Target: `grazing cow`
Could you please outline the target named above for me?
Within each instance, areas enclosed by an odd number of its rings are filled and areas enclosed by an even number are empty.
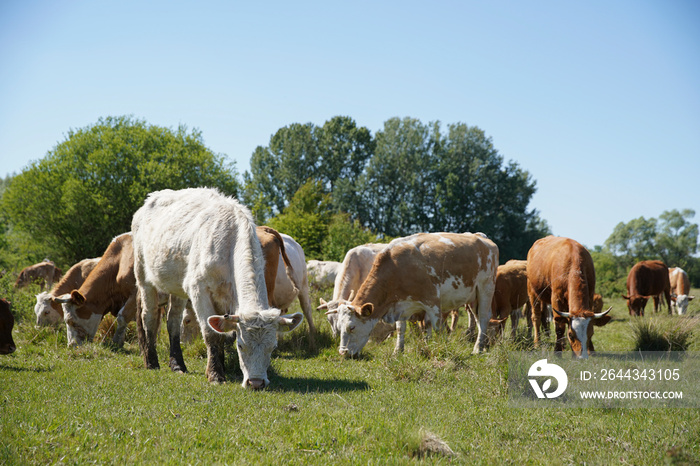
[[[517,314],[521,307],[526,307],[529,312],[529,306],[527,288],[527,261],[521,260],[509,260],[506,264],[498,266],[497,270],[495,288],[492,309],[492,323],[498,323],[498,333],[500,334],[504,331],[505,322],[510,315],[511,318],[511,333],[514,338],[515,336],[519,318]]]
[[[313,320],[309,285],[304,252],[302,248],[293,238],[281,232],[284,243],[284,249],[288,257],[289,266],[285,267],[284,262],[278,262],[278,266],[274,291],[273,305],[285,312],[297,298],[309,326],[309,345],[311,349],[316,349],[316,330]]]
[[[21,271],[15,284],[15,288],[23,288],[31,283],[36,282],[40,284],[42,290],[44,290],[44,286],[50,289],[53,285],[54,281],[60,280],[62,273],[61,269],[55,266],[54,262],[47,260],[27,267],[26,267]]]
[[[139,339],[147,368],[159,368],[156,346],[156,327],[160,317],[156,310],[158,290],[172,295],[167,324],[170,340],[170,367],[177,372],[186,370],[179,343],[182,312],[189,297],[202,332],[208,355],[206,374],[210,382],[224,382],[224,332],[235,330],[240,366],[243,373],[243,386],[261,390],[270,383],[267,374],[272,352],[277,344],[277,333],[293,330],[303,319],[303,314],[284,315],[277,309],[269,307],[262,250],[250,211],[232,198],[224,196],[214,189],[192,188],[177,191],[165,190],[151,193],[132,218],[132,230],[134,241],[134,268],[139,295],[138,318]]]
[[[678,315],[682,315],[686,313],[690,300],[694,299],[694,296],[689,295],[690,289],[690,282],[687,273],[679,267],[669,268],[669,276],[671,291],[672,307],[675,308]]]
[[[654,311],[658,313],[659,305],[659,295],[663,294],[665,298],[669,315],[671,314],[671,290],[668,267],[662,262],[657,260],[652,260],[648,261],[641,261],[634,265],[630,271],[627,278],[627,295],[622,295],[625,300],[626,298],[630,316],[643,316],[645,308],[649,298],[653,298],[654,304]]]
[[[309,282],[317,289],[328,287],[334,285],[336,278],[342,267],[341,262],[331,261],[327,261],[309,260],[307,263],[307,271],[309,278]]]
[[[79,288],[83,284],[87,277],[99,262],[100,258],[95,258],[91,259],[85,259],[72,266],[50,292],[44,291],[35,296],[37,301],[34,310],[36,317],[36,326],[42,326],[57,325],[63,321],[63,311],[60,303],[54,300],[55,298]]]
[[[335,279],[333,297],[330,302],[326,302],[322,299],[318,310],[337,311],[339,305],[344,301],[352,300],[352,296],[360,287],[368,275],[372,267],[376,255],[388,245],[368,243],[351,249],[347,252],[341,265],[341,268]],[[326,317],[331,327],[332,333],[336,338],[339,334],[339,330],[337,326],[337,312],[326,312]],[[395,328],[381,322],[374,328],[387,329],[382,332],[385,339],[391,331]]]
[[[64,320],[67,326],[68,346],[74,346],[92,340],[104,315],[110,313],[117,316],[117,329],[113,338],[114,343],[119,346],[123,345],[127,323],[135,319],[136,305],[133,246],[131,233],[125,233],[114,238],[95,267],[80,287],[66,294],[57,297],[53,300],[62,304]]]
[[[595,291],[595,272],[591,255],[580,243],[568,238],[548,236],[536,241],[528,252],[527,261],[527,284],[534,329],[534,342],[538,347],[542,315],[545,305],[550,304],[554,312],[555,330],[556,336],[555,351],[562,351],[564,347],[564,335],[567,325],[569,326],[568,339],[575,357],[585,359],[594,349],[592,341],[594,326],[601,326],[607,324],[611,318],[608,314],[611,308],[601,313],[593,313],[593,298]]]
[[[10,309],[10,303],[5,299],[0,299],[0,354],[4,355],[13,353],[16,349],[16,347],[12,337],[12,331],[14,324],[14,318]]]
[[[454,309],[468,302],[476,300],[475,311],[479,317],[479,333],[473,352],[483,351],[486,341],[486,332],[491,315],[491,306],[495,285],[495,279],[498,262],[498,248],[492,241],[478,234],[434,233],[422,233],[393,241],[377,255],[370,272],[351,302],[345,300],[337,309],[338,319],[337,324],[340,330],[340,355],[356,356],[365,345],[372,329],[381,318],[388,323],[409,319],[415,313],[425,311],[428,334],[440,322],[441,311]]]

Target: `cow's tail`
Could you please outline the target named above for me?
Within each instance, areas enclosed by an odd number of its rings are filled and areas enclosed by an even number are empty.
[[[295,282],[293,275],[293,268],[291,263],[287,255],[283,239],[277,230],[266,226],[261,227],[267,232],[273,235],[276,239],[279,245],[280,253],[285,264],[285,271],[288,278],[294,289],[294,294],[297,295],[299,294],[299,284]]]

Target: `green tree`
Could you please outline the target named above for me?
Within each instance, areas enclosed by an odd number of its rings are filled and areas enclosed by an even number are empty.
[[[295,239],[303,249],[307,260],[312,259],[318,259],[322,258],[321,246],[324,239],[327,235],[331,216],[329,195],[323,193],[320,181],[310,180],[299,189],[283,212],[269,220],[268,225],[283,233],[287,234]]]
[[[329,226],[327,234],[322,243],[322,260],[342,262],[347,251],[357,246],[368,243],[379,243],[388,242],[391,238],[385,237],[381,238],[370,230],[362,226],[358,220],[352,220],[348,214],[344,213],[337,213],[332,216]]]
[[[223,156],[215,154],[205,147],[200,132],[181,126],[176,130],[150,125],[130,117],[110,117],[101,119],[95,124],[82,129],[69,131],[67,138],[46,155],[14,178],[2,197],[0,208],[4,217],[12,227],[31,235],[32,241],[52,253],[51,257],[67,266],[83,258],[101,255],[111,239],[116,235],[130,230],[133,213],[140,207],[149,192],[167,188],[174,189],[201,186],[216,187],[228,195],[237,195],[239,187],[234,166],[226,162]]]

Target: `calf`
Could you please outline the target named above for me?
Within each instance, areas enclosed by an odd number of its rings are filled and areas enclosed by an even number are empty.
[[[498,262],[498,248],[492,241],[478,234],[423,233],[392,241],[375,259],[371,270],[352,302],[346,301],[339,305],[338,309],[329,313],[337,312],[340,335],[339,354],[352,356],[357,355],[365,345],[373,328],[381,318],[389,323],[408,319],[414,314],[424,310],[429,336],[432,327],[437,326],[440,320],[441,311],[454,309],[468,302],[476,300],[475,312],[479,315],[479,332],[473,352],[483,351],[486,341],[486,332],[491,315],[491,306],[495,285],[495,278]]]
[[[235,329],[240,366],[243,373],[243,386],[261,390],[270,383],[267,374],[272,352],[277,344],[277,333],[290,331],[303,321],[303,314],[284,315],[277,309],[269,308],[262,251],[251,213],[234,199],[224,196],[214,189],[191,188],[177,191],[165,190],[151,193],[133,217],[134,269],[140,298],[138,316],[139,339],[147,368],[159,368],[156,349],[157,295],[158,290],[171,295],[171,305],[167,320],[171,350],[171,369],[185,370],[182,354],[179,350],[180,324],[185,303],[189,298],[203,334],[208,356],[206,374],[209,382],[224,382],[224,333]]]
[[[52,261],[46,260],[45,261],[26,267],[21,271],[15,284],[15,288],[23,288],[31,283],[36,282],[40,284],[42,291],[45,286],[49,288],[53,287],[53,282],[61,279],[62,272]]]
[[[525,307],[529,310],[527,287],[527,261],[521,260],[509,260],[506,264],[498,266],[497,270],[495,288],[492,307],[492,323],[498,323],[498,334],[502,333],[505,325],[505,322],[510,315],[511,318],[511,333],[514,338],[515,336],[519,318],[513,315],[518,312],[520,308]]]
[[[567,324],[570,330],[567,335],[574,356],[583,359],[587,358],[589,353],[594,351],[592,340],[594,326],[601,326],[607,324],[611,318],[608,314],[611,308],[601,313],[593,313],[593,298],[595,291],[595,271],[590,253],[579,243],[569,238],[549,236],[536,241],[528,252],[527,261],[527,285],[534,329],[534,344],[538,346],[542,315],[545,305],[550,304],[554,313],[555,329],[556,334],[555,351],[561,352],[564,347],[564,335]]]
[[[127,322],[135,319],[136,307],[136,296],[134,270],[134,255],[131,233],[125,233],[114,238],[95,267],[80,287],[66,294],[57,297],[53,300],[62,304],[64,320],[67,326],[68,346],[74,346],[93,339],[99,324],[105,314],[111,313],[117,316],[117,328],[113,340],[119,346],[123,345]]]
[[[627,295],[622,295],[627,302],[629,314],[633,316],[643,316],[645,308],[649,298],[652,298],[654,302],[654,311],[658,313],[659,305],[659,295],[663,294],[667,305],[669,316],[671,313],[671,290],[668,267],[662,262],[657,260],[651,260],[649,261],[641,261],[634,265],[630,271],[627,278]]]
[[[682,315],[686,313],[690,300],[694,299],[694,296],[689,295],[690,291],[690,282],[687,273],[679,267],[669,268],[669,275],[671,294],[671,305],[676,311],[678,315]]]
[[[13,353],[16,349],[16,347],[12,337],[12,331],[14,324],[14,318],[10,308],[10,303],[5,299],[0,299],[0,354],[4,355]]]
[[[42,326],[57,325],[63,321],[63,311],[60,303],[55,300],[56,297],[69,293],[73,290],[78,289],[83,284],[87,277],[99,262],[100,258],[95,258],[91,259],[85,259],[72,266],[50,292],[43,291],[35,297],[37,301],[34,310],[36,317],[36,326]]]

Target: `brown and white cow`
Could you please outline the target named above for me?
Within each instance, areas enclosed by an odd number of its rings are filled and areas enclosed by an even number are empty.
[[[654,302],[654,311],[658,313],[659,307],[659,295],[663,294],[668,308],[669,316],[671,313],[671,290],[668,267],[661,261],[653,260],[639,262],[632,267],[627,278],[627,295],[622,295],[625,300],[626,298],[630,316],[643,316],[645,308],[649,298],[652,298]]]
[[[282,262],[278,262],[273,304],[285,313],[297,298],[309,328],[309,344],[311,349],[316,349],[316,330],[313,318],[310,297],[310,291],[304,251],[300,245],[289,235],[280,233],[284,243],[285,250],[289,260],[289,267]]]
[[[0,299],[0,354],[4,355],[13,353],[16,349],[16,347],[12,337],[12,331],[14,324],[14,317],[10,309],[10,303],[5,299]]]
[[[111,313],[117,316],[117,329],[112,340],[119,346],[123,345],[127,323],[135,319],[136,301],[133,246],[131,233],[125,233],[114,238],[95,267],[79,288],[53,299],[62,304],[64,320],[67,326],[68,346],[74,346],[93,339],[100,322],[105,314]]]
[[[594,327],[607,324],[612,318],[608,315],[611,308],[604,312],[598,313],[593,312],[593,298],[595,291],[595,272],[591,254],[579,243],[570,238],[548,236],[535,242],[527,254],[527,274],[528,292],[532,313],[535,346],[539,345],[540,324],[545,305],[551,304],[554,314],[556,339],[555,351],[561,352],[564,347],[564,334],[568,324],[569,330],[567,335],[574,356],[583,359],[587,358],[589,353],[594,351],[592,339]]]
[[[54,287],[50,292],[44,291],[36,296],[36,302],[34,310],[36,317],[36,326],[42,326],[57,325],[63,321],[63,310],[61,304],[54,299],[79,288],[83,284],[87,277],[99,262],[100,258],[93,258],[91,259],[85,259],[72,266]]]
[[[339,305],[337,311],[340,334],[339,354],[353,356],[359,354],[368,340],[371,331],[380,319],[388,323],[408,320],[412,315],[424,310],[428,333],[440,323],[441,311],[454,309],[476,299],[475,311],[479,317],[479,332],[474,352],[482,351],[486,343],[486,332],[491,315],[491,306],[495,285],[495,277],[498,264],[498,248],[493,242],[481,235],[468,233],[421,233],[393,241],[377,255],[370,272],[351,302],[345,301]]]
[[[133,217],[134,269],[140,297],[138,321],[139,339],[147,368],[159,368],[156,347],[156,329],[159,318],[157,310],[158,290],[171,295],[171,304],[168,316],[168,327],[171,343],[171,368],[185,368],[181,353],[173,355],[173,342],[179,347],[179,328],[186,301],[190,299],[203,335],[208,355],[206,374],[210,382],[224,382],[224,332],[235,330],[240,366],[243,373],[243,386],[261,390],[270,383],[267,374],[272,352],[277,344],[277,333],[290,331],[302,322],[303,314],[281,315],[280,311],[269,306],[265,280],[264,259],[250,211],[234,199],[223,195],[214,189],[192,188],[177,191],[165,190],[151,193]]]
[[[694,296],[689,295],[690,291],[690,282],[687,273],[679,267],[669,268],[669,276],[671,291],[672,306],[678,315],[682,315],[686,313],[690,300],[694,299]]]
[[[45,261],[29,266],[25,267],[20,273],[15,284],[15,288],[22,288],[32,283],[36,282],[40,284],[42,291],[45,286],[50,289],[53,285],[53,283],[59,281],[62,275],[62,272],[52,261],[46,260]]]

